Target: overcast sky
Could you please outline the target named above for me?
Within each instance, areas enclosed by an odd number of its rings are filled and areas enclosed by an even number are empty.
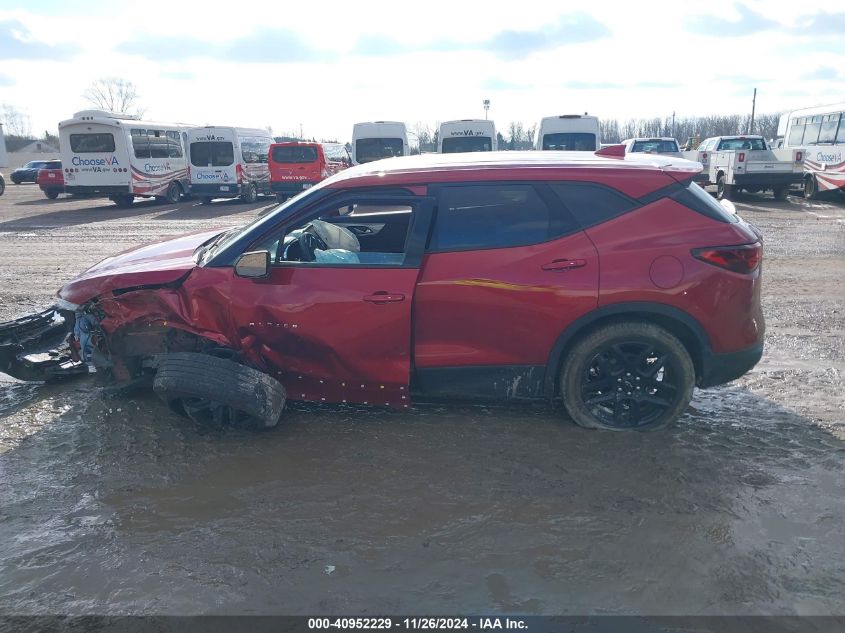
[[[57,122],[88,106],[81,94],[94,78],[116,75],[136,83],[149,120],[273,128],[276,135],[303,127],[304,135],[349,140],[353,122],[385,119],[429,122],[483,116],[482,99],[491,99],[490,117],[503,132],[513,119],[531,124],[544,115],[589,112],[603,118],[701,115],[750,111],[752,88],[758,87],[758,112],[772,112],[845,100],[845,2],[838,0],[711,2],[672,0],[489,3],[392,0],[232,2],[73,2],[53,0],[25,3],[0,0],[0,103],[14,106],[30,115],[33,133],[57,129]]]

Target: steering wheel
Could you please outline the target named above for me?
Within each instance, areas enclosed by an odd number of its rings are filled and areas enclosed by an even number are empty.
[[[322,239],[317,235],[306,230],[299,236],[298,241],[301,261],[309,262],[313,262],[316,258],[314,250],[318,248],[321,250],[328,250],[328,247]]]

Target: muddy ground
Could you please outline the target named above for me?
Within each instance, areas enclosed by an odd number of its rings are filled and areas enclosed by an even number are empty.
[[[736,204],[741,214],[764,230],[766,245],[764,301],[768,330],[765,358],[753,372],[728,386],[697,392],[689,410],[674,430],[647,434],[594,433],[575,427],[557,407],[422,405],[409,412],[293,405],[277,429],[264,433],[202,428],[171,413],[152,396],[105,400],[89,378],[56,386],[0,382],[0,611],[8,613],[430,613],[487,612],[582,614],[844,614],[845,586],[845,205],[747,195]],[[0,201],[0,321],[47,306],[63,281],[103,257],[143,241],[252,218],[262,206],[220,201],[207,208],[190,201],[174,206],[143,203],[122,211],[101,202],[44,199],[35,186],[9,186]]]

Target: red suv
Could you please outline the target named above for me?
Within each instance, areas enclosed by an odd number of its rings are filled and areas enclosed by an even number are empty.
[[[271,190],[276,193],[277,199],[281,202],[292,196],[312,187],[319,182],[335,174],[351,165],[351,157],[343,144],[334,143],[282,142],[271,145],[269,151],[269,161]]]
[[[174,408],[194,418],[276,424],[286,397],[297,400],[409,407],[414,396],[507,399],[561,399],[573,420],[583,427],[644,430],[666,426],[685,412],[695,385],[705,387],[730,381],[751,369],[762,355],[764,326],[760,303],[762,245],[759,231],[722,207],[692,181],[699,164],[654,156],[619,156],[622,146],[591,154],[534,152],[420,156],[385,160],[346,170],[244,227],[183,237],[133,250],[103,261],[60,289],[59,309],[71,325],[75,353],[118,381],[152,380],[153,388]]]
[[[61,161],[48,161],[43,168],[38,171],[36,182],[47,198],[52,199],[56,199],[58,195],[64,192],[65,186]]]

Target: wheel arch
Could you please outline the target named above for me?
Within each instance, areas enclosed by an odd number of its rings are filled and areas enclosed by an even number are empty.
[[[651,323],[662,327],[677,337],[688,351],[692,360],[697,379],[702,375],[704,359],[710,352],[709,337],[699,322],[686,312],[669,305],[649,302],[628,302],[601,307],[579,318],[565,329],[559,336],[549,355],[544,381],[544,395],[548,398],[552,398],[559,394],[559,378],[567,353],[578,338],[606,325],[623,321],[637,321]]]

